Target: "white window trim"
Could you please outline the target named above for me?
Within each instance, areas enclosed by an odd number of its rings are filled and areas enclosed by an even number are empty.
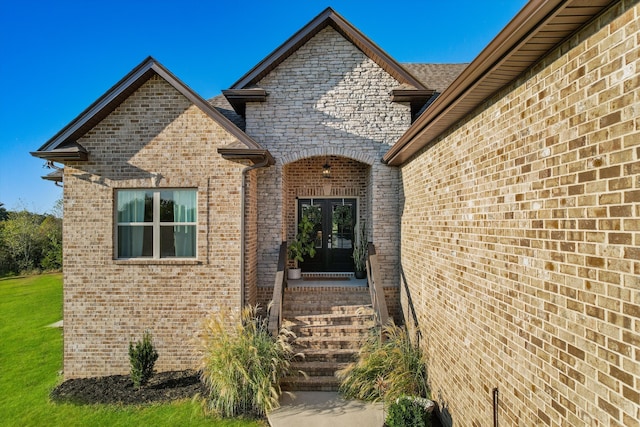
[[[197,230],[198,208],[198,195],[197,189],[193,188],[121,188],[116,190],[115,194],[114,213],[114,221],[115,225],[114,234],[114,250],[116,254],[116,260],[195,260],[198,256],[198,235]],[[194,191],[196,196],[195,202],[196,214],[196,222],[160,222],[160,193],[163,191],[175,191],[183,190]],[[196,252],[193,257],[160,257],[161,250],[160,245],[160,226],[196,226],[195,240]],[[118,203],[118,193],[122,191],[148,191],[153,192],[153,222],[118,222]],[[153,240],[153,255],[150,257],[121,257],[118,251],[119,246],[118,237],[118,226],[152,226]]]

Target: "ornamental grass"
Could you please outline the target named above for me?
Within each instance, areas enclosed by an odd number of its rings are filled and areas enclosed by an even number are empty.
[[[370,401],[380,401],[391,402],[402,396],[410,396],[429,397],[429,390],[427,384],[427,370],[422,353],[419,347],[413,345],[405,328],[397,326],[391,322],[382,329],[385,340],[381,339],[380,329],[374,328],[360,351],[358,360],[339,372],[338,376],[342,382],[340,388],[341,393],[347,397]]]
[[[202,355],[201,378],[209,392],[205,402],[205,409],[223,417],[234,417],[242,415],[260,417],[279,406],[279,397],[281,393],[280,380],[289,373],[291,360],[294,356],[289,340],[291,333],[284,329],[275,339],[268,332],[268,319],[258,317],[258,308],[250,306],[242,310],[240,318],[233,324],[229,323],[230,312],[219,312],[206,319],[201,335]]]

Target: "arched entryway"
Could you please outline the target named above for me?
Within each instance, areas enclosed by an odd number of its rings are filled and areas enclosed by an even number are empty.
[[[352,256],[356,224],[359,220],[365,223],[370,213],[370,165],[350,158],[339,156],[314,156],[295,161],[284,166],[283,183],[284,196],[283,215],[288,242],[295,238],[298,223],[304,214],[314,225],[314,237],[317,256],[309,258],[300,264],[304,272],[353,272],[353,261]]]

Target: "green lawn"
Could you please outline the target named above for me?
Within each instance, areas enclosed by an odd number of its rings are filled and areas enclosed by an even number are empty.
[[[138,426],[142,425],[157,426],[198,426],[253,427],[264,426],[264,423],[239,420],[217,420],[204,416],[198,403],[189,401],[138,407],[105,405],[85,406],[52,403],[49,399],[49,392],[61,379],[58,373],[62,368],[62,335],[60,329],[49,328],[45,326],[62,319],[62,281],[60,273],[22,278],[0,279],[0,426]]]

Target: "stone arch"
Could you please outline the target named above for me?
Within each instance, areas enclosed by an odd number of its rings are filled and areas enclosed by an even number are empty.
[[[369,154],[349,148],[339,147],[317,147],[309,149],[285,154],[281,159],[283,166],[305,158],[321,156],[335,156],[349,158],[368,165],[371,166],[376,162],[376,158]]]

